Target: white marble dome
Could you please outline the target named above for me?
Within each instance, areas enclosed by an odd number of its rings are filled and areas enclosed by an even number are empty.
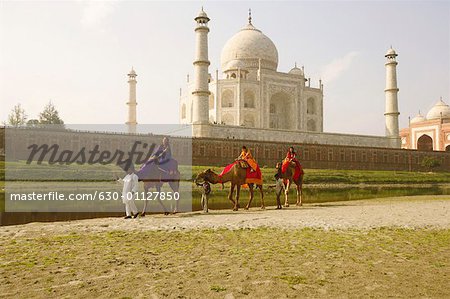
[[[385,57],[390,56],[397,56],[396,52],[391,46],[390,50],[389,48],[385,55]]]
[[[289,73],[289,74],[298,76],[302,76],[304,75],[302,69],[301,69],[296,66],[290,70]]]
[[[250,23],[243,28],[231,38],[226,43],[222,50],[221,57],[221,64],[222,70],[226,70],[229,62],[233,60],[241,60],[246,68],[258,68],[259,60],[261,58],[261,67],[267,69],[274,70],[276,71],[278,64],[278,52],[274,43],[265,35],[261,31],[257,29]]]
[[[415,117],[411,119],[410,123],[413,124],[422,122],[427,120],[426,119],[419,111],[419,114],[415,116]]]
[[[440,99],[429,111],[427,114],[426,118],[429,120],[434,119],[439,119],[441,116],[441,114],[444,119],[450,118],[450,109],[449,105],[448,105]]]
[[[200,18],[207,19],[209,20],[209,18],[206,13],[203,9],[203,7],[202,7],[198,15],[195,19],[196,20]]]

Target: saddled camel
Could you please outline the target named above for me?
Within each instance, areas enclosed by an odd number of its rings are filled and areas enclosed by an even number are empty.
[[[161,168],[155,163],[150,163],[146,165],[145,171],[141,170],[135,173],[139,176],[139,181],[144,181],[144,190],[146,197],[151,188],[156,188],[157,194],[161,194],[161,189],[164,183],[168,183],[174,194],[179,192],[180,178],[180,174],[177,168],[173,173],[169,174],[168,175],[167,171]],[[179,205],[179,199],[174,201],[170,201],[170,208],[172,213],[177,213]],[[161,206],[163,210],[165,215],[170,214],[167,208],[158,196],[156,199]],[[148,200],[144,200],[144,206],[142,211],[141,216],[145,216],[147,207]]]
[[[225,174],[221,177],[210,169],[208,169],[198,174],[195,180],[197,182],[203,180],[213,184],[231,182],[230,191],[228,195],[228,199],[233,203],[233,210],[237,211],[239,207],[239,202],[240,190],[242,185],[246,184],[246,175],[247,171],[246,168],[243,168],[237,163]],[[250,197],[248,203],[245,208],[246,210],[249,209],[254,196],[254,184],[248,184],[249,189],[250,193]],[[265,209],[264,201],[263,186],[261,185],[256,185],[256,188],[260,189],[261,199],[261,209]],[[233,195],[235,186],[237,190],[236,195],[236,200],[233,199]]]
[[[147,161],[143,167],[139,170],[135,172],[138,177],[139,181],[143,181],[144,185],[144,193],[146,197],[149,192],[151,188],[156,188],[157,194],[161,194],[161,189],[164,183],[168,183],[174,194],[179,192],[180,178],[180,174],[178,170],[178,164],[175,160],[171,159],[165,163],[170,163],[173,165],[174,171],[170,173],[163,169],[154,161]],[[174,201],[170,201],[170,208],[172,213],[177,213],[179,205],[179,200],[175,200],[175,204]],[[158,195],[156,199],[160,205],[165,215],[169,214],[169,211]],[[149,199],[145,198],[144,202],[144,206],[142,211],[141,216],[145,216],[146,214],[147,204]],[[129,170],[128,169],[129,165],[125,163],[121,163],[117,165],[125,171]]]
[[[296,166],[295,162],[291,162],[286,170],[286,172],[282,173],[281,170],[282,163],[277,163],[276,168],[278,171],[279,178],[280,178],[286,181],[285,189],[285,207],[289,207],[288,195],[290,186],[293,181],[296,185],[297,195],[297,200],[296,205],[301,207],[302,203],[302,190],[303,178],[304,174],[302,173],[297,180],[294,180],[294,175]],[[277,209],[281,209],[280,197],[282,189],[277,190]]]

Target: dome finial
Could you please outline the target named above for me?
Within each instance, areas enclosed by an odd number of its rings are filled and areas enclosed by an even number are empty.
[[[132,78],[137,76],[136,72],[135,71],[133,65],[129,73],[128,74],[129,77]]]
[[[295,62],[295,68],[297,68],[297,62]]]
[[[252,22],[251,8],[249,8],[249,12],[248,21],[251,26]]]

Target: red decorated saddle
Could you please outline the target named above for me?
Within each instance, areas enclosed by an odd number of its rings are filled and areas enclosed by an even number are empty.
[[[291,164],[295,165],[295,169],[293,178],[296,182],[299,178],[301,174],[302,176],[304,173],[303,169],[301,165],[298,161],[294,161],[290,162],[285,160],[282,165],[282,173],[285,173],[290,163]]]
[[[224,175],[228,173],[233,167],[233,166],[237,164],[242,168],[246,169],[246,183],[249,184],[253,184],[262,185],[262,174],[258,164],[256,170],[253,171],[252,169],[246,161],[242,160],[238,160],[226,166],[222,172],[219,175],[220,178]]]

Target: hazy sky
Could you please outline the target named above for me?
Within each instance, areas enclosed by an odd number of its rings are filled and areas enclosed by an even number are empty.
[[[425,113],[442,97],[447,104],[450,100],[450,2],[416,1],[393,1],[271,2],[161,2],[139,1],[90,2],[86,1],[48,2],[10,2],[0,1],[0,121],[4,121],[14,105],[21,102],[30,118],[35,118],[49,100],[56,104],[65,123],[122,123],[126,120],[128,92],[127,73],[133,65],[138,75],[138,123],[178,123],[179,87],[186,88],[186,73],[193,73],[194,41],[194,18],[202,5],[210,18],[209,49],[212,75],[220,65],[220,54],[225,42],[247,23],[248,8],[252,8],[253,24],[274,41],[279,53],[279,71],[286,72],[296,63],[305,66],[306,74],[316,86],[320,77],[324,80],[324,131],[341,132],[384,135],[384,117],[385,53],[391,44],[399,54],[398,66],[400,121],[401,128],[407,125],[408,116],[414,116],[420,110]]]

